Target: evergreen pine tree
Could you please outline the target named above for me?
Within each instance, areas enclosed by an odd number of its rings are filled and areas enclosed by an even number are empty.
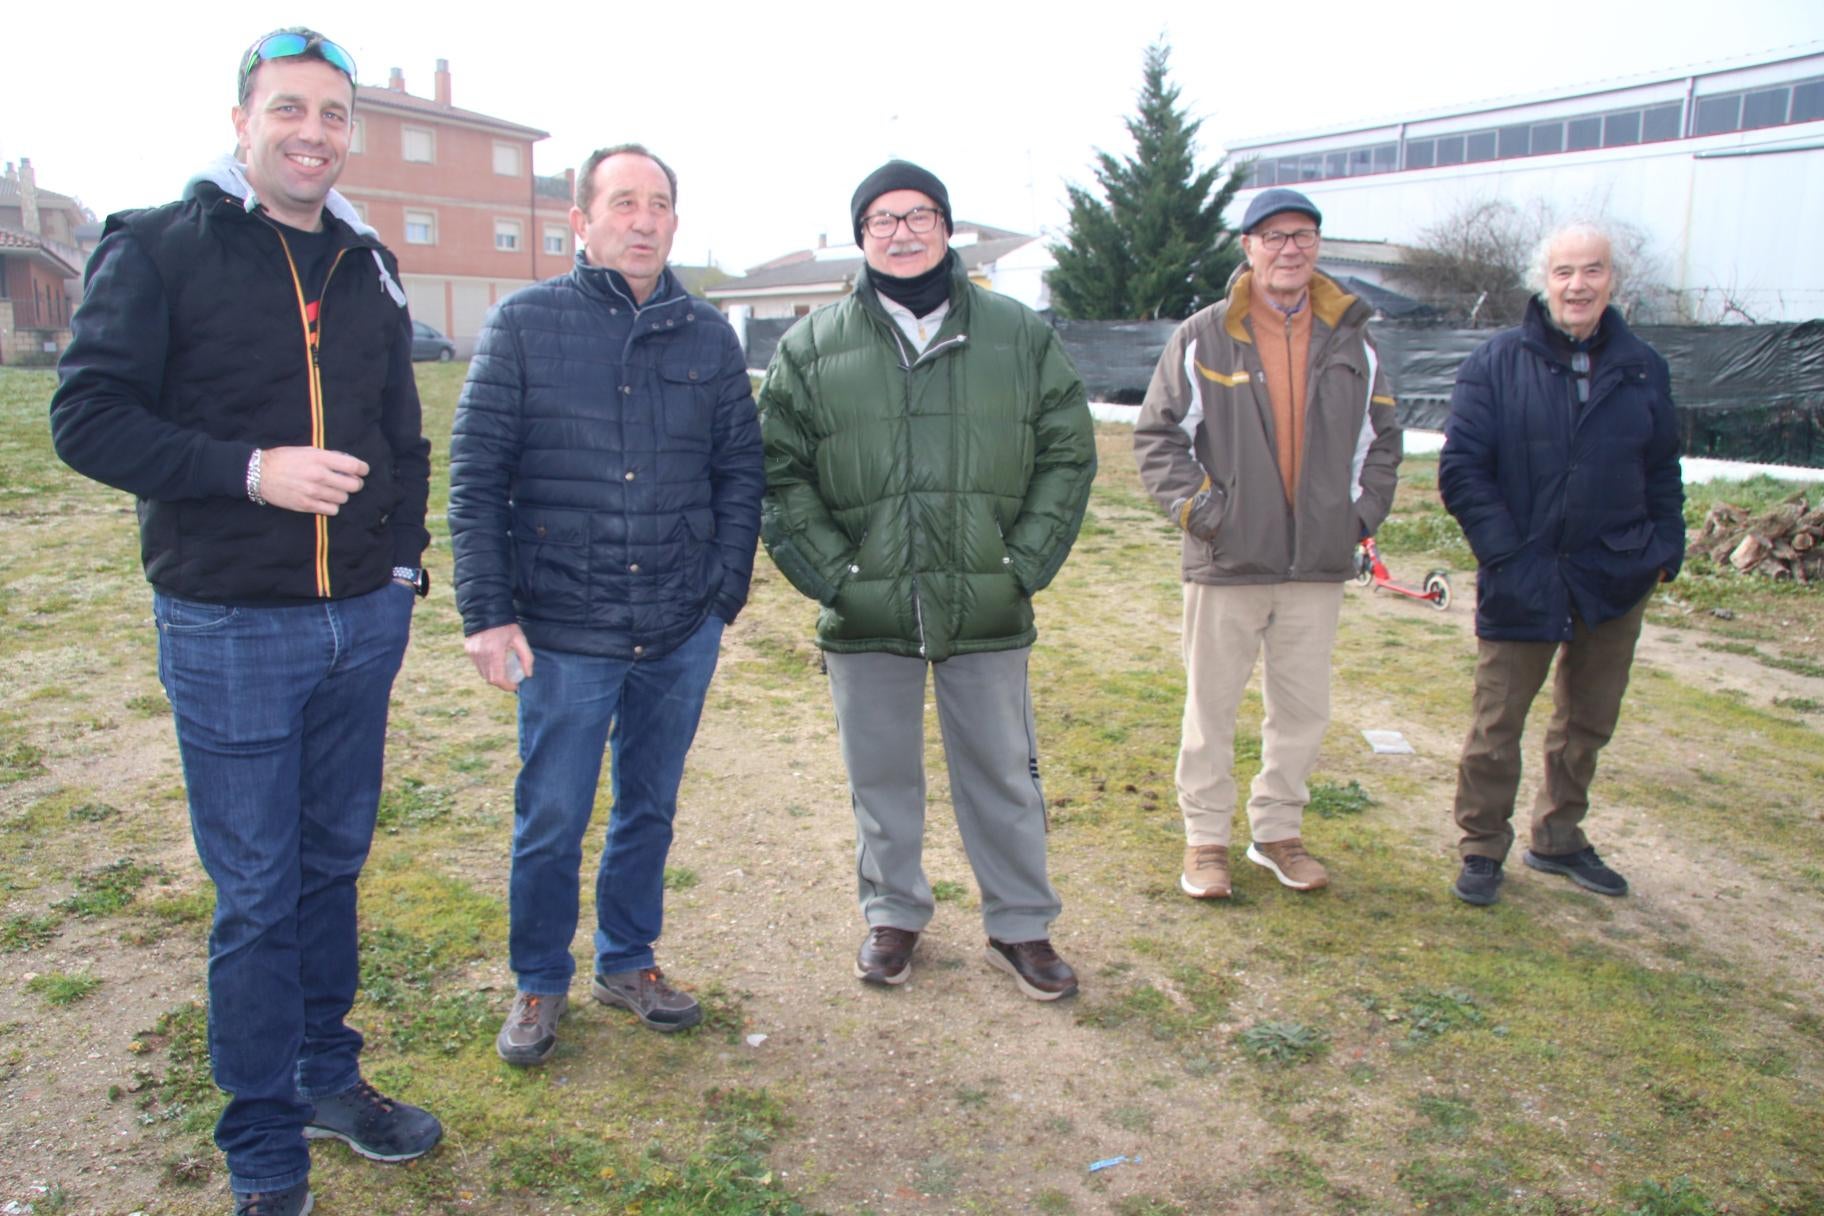
[[[1225,173],[1223,160],[1198,173],[1195,163],[1195,137],[1201,124],[1177,107],[1180,90],[1168,80],[1169,47],[1162,40],[1146,48],[1137,113],[1124,121],[1135,145],[1134,155],[1121,160],[1098,149],[1095,172],[1104,199],[1078,186],[1068,186],[1069,216],[1065,242],[1050,247],[1058,265],[1049,278],[1054,306],[1062,316],[1085,319],[1181,319],[1222,297],[1230,273],[1242,255],[1221,217],[1243,178],[1241,166]]]

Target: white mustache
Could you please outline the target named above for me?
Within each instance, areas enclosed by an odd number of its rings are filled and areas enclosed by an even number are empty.
[[[888,255],[896,255],[922,252],[926,249],[922,242],[897,242],[889,245]]]

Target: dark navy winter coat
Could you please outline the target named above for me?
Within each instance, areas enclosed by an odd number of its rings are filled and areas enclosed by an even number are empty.
[[[1662,576],[1677,575],[1685,548],[1679,446],[1666,362],[1631,332],[1612,307],[1589,342],[1593,371],[1588,404],[1579,405],[1568,340],[1551,330],[1543,307],[1535,297],[1521,326],[1500,332],[1473,353],[1458,372],[1439,468],[1439,488],[1446,507],[1456,517],[1479,562],[1476,628],[1479,637],[1494,640],[1553,641],[1570,639],[1575,617],[1591,627],[1624,614],[1642,599]]]
[[[588,264],[580,250],[572,273],[521,289],[500,303],[485,323],[459,403],[452,434],[449,512],[458,605],[467,634],[517,621],[533,646],[605,657],[648,660],[669,652],[691,635],[710,612],[731,623],[746,600],[756,547],[764,476],[758,425],[743,355],[732,329],[712,306],[685,293],[669,271],[637,310],[620,275]]]

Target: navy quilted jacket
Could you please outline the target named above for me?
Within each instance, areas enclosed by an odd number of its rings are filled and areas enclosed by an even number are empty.
[[[1438,473],[1440,492],[1478,559],[1476,634],[1490,640],[1561,641],[1572,637],[1573,614],[1591,627],[1626,613],[1650,591],[1663,571],[1676,576],[1685,549],[1679,441],[1665,360],[1632,333],[1613,308],[1604,313],[1596,339],[1589,402],[1579,407],[1572,369],[1549,337],[1544,311],[1534,299],[1522,326],[1503,331],[1472,353],[1457,375]]]
[[[713,307],[684,293],[668,270],[644,305],[637,308],[619,274],[588,265],[581,252],[571,273],[524,288],[498,304],[484,326],[456,412],[450,451],[449,522],[453,541],[457,602],[467,634],[517,621],[533,646],[622,659],[655,658],[677,647],[712,613],[731,623],[746,600],[756,546],[764,478],[758,425],[744,358],[731,328]]]

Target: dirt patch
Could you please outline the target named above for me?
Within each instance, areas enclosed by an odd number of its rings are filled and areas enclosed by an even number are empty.
[[[1792,884],[1792,865],[1748,863],[1677,826],[1676,818],[1604,801],[1600,768],[1592,791],[1596,806],[1587,828],[1606,858],[1633,881],[1630,896],[1607,904],[1626,933],[1681,936],[1695,945],[1739,959],[1771,982],[1795,983],[1807,994],[1824,999],[1824,898]],[[1654,668],[1689,688],[1735,696],[1766,709],[1789,697],[1824,703],[1824,679],[1772,668],[1750,656],[1697,648],[1703,632],[1645,624],[1635,659],[1635,677]],[[1433,791],[1434,814],[1413,816],[1415,828],[1428,833],[1453,858],[1456,834],[1448,816],[1461,734],[1407,724]],[[1457,629],[1467,654],[1474,651],[1474,574],[1452,574],[1456,603],[1444,612],[1388,594],[1351,587],[1348,607],[1374,618],[1413,617]],[[1549,680],[1529,718],[1516,823],[1523,822],[1537,786],[1537,761],[1551,701]],[[1621,723],[1604,757],[1645,762],[1659,744],[1629,723],[1629,705],[1643,695],[1637,682],[1624,703]],[[1339,681],[1335,716],[1378,721],[1389,705],[1385,697],[1362,698]],[[1766,793],[1810,805],[1824,825],[1824,792],[1813,789]],[[1562,881],[1509,864],[1510,879],[1550,884]]]

